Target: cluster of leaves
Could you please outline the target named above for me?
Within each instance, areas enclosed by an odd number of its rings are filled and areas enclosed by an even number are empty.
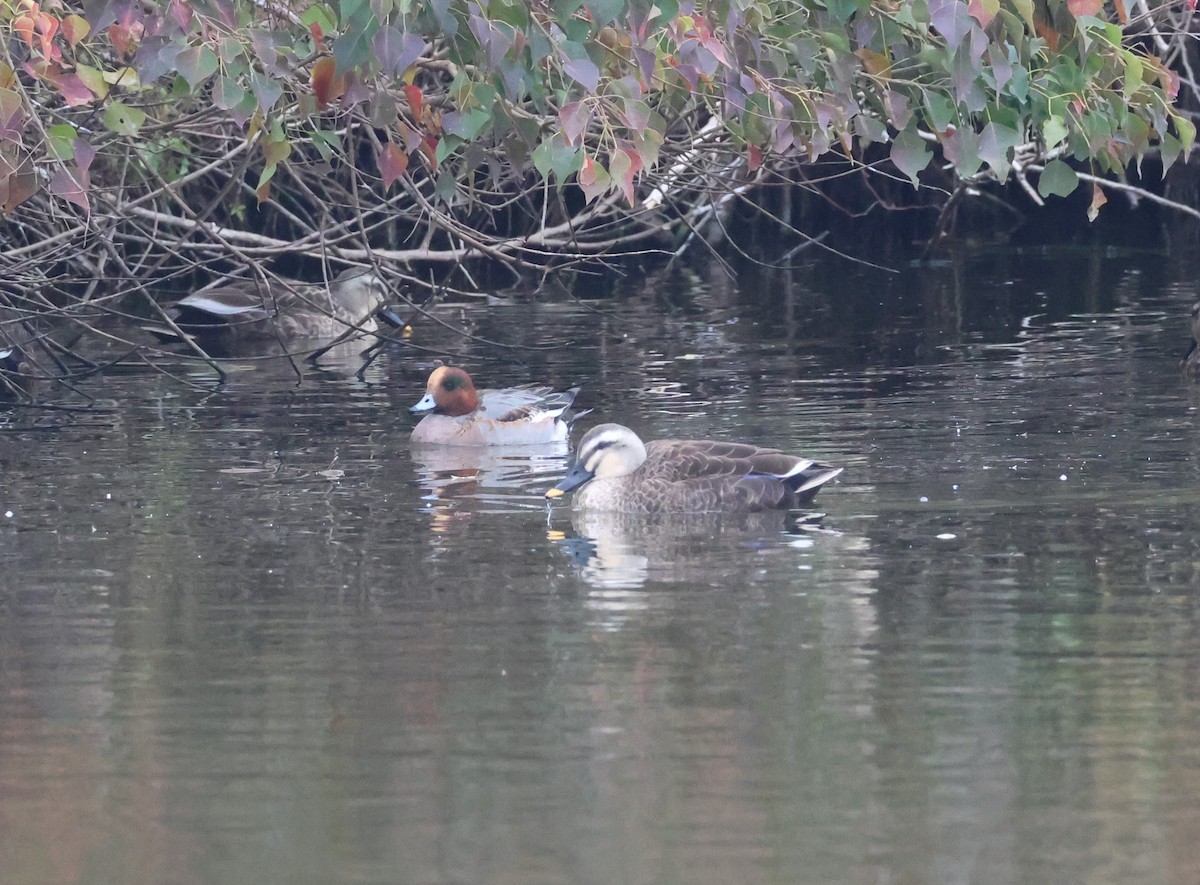
[[[1119,172],[1153,149],[1169,164],[1192,147],[1196,128],[1173,106],[1181,80],[1160,56],[1179,47],[1175,16],[1195,0],[1163,5],[1132,22],[1122,0],[1106,15],[1101,0],[642,0],[339,0],[290,4],[284,0],[113,0],[84,6],[60,0],[19,0],[0,12],[0,223],[17,221],[33,255],[36,238],[109,226],[117,243],[161,243],[161,231],[127,231],[131,223],[181,224],[171,254],[212,254],[233,228],[274,231],[261,249],[297,248],[327,255],[354,244],[363,252],[411,238],[424,248],[394,251],[395,258],[477,255],[543,261],[548,252],[604,252],[676,226],[695,226],[753,177],[833,152],[852,161],[876,144],[914,185],[935,156],[949,163],[964,183],[986,174],[1002,180],[1036,162],[1042,195],[1070,193],[1080,163],[1101,174]],[[331,214],[355,219],[340,241],[328,235]],[[256,206],[242,201],[248,172]]]

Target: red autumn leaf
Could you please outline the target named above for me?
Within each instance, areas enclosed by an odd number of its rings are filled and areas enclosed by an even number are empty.
[[[749,161],[749,172],[755,172],[762,166],[763,156],[762,152],[755,144],[750,144],[748,148]]]
[[[1092,200],[1087,211],[1089,221],[1094,221],[1102,208],[1107,202],[1107,198],[1100,186],[1097,184],[1093,184]]]
[[[68,43],[72,49],[76,48],[79,42],[84,39],[91,29],[89,24],[83,17],[76,15],[69,15],[62,21],[61,26],[62,32]]]
[[[419,147],[420,152],[424,155],[429,163],[433,173],[437,173],[438,164],[436,154],[438,143],[438,139],[430,136],[423,138]]]
[[[389,141],[384,146],[378,158],[379,167],[385,189],[389,189],[395,181],[404,175],[407,170],[409,161],[408,154],[395,144]]]
[[[313,36],[315,45],[322,45],[325,39],[323,30],[319,24],[315,21],[310,24],[309,28]]]
[[[611,178],[607,171],[590,156],[585,156],[580,170],[577,177],[578,184],[584,193],[586,202],[590,203],[608,190],[611,184]]]
[[[423,110],[424,103],[423,98],[423,94],[419,88],[412,84],[407,84],[403,86],[403,90],[407,98],[414,120],[420,120]]]
[[[1070,11],[1075,17],[1086,16],[1096,16],[1103,8],[1103,0],[1068,0],[1067,4]]]
[[[108,34],[109,40],[113,47],[120,56],[125,56],[131,51],[132,45],[132,36],[130,29],[118,23],[114,23],[108,29]]]
[[[1114,6],[1117,13],[1118,23],[1123,26],[1127,24],[1129,20],[1128,13],[1124,0],[1114,0]]]
[[[32,48],[34,36],[35,26],[32,17],[26,14],[23,14],[14,18],[11,26],[14,31],[18,33],[30,48]]]
[[[332,57],[324,56],[315,62],[311,70],[312,87],[319,107],[324,107],[339,98],[345,92],[345,82],[344,75],[335,75],[336,63]]]
[[[1058,52],[1061,40],[1060,36],[1055,28],[1040,17],[1035,18],[1035,30],[1038,35],[1045,40],[1052,52]]]

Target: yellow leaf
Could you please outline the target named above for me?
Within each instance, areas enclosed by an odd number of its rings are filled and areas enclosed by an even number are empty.
[[[103,74],[100,70],[80,63],[76,68],[76,74],[85,87],[93,93],[97,98],[102,99],[106,98],[109,92],[109,87]]]
[[[102,75],[105,81],[111,85],[118,85],[124,88],[132,90],[141,90],[140,79],[135,69],[129,66],[125,66],[112,71],[103,71]]]

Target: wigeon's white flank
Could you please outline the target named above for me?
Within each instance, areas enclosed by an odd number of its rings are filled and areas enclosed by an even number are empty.
[[[503,389],[476,390],[470,375],[461,368],[443,366],[434,370],[428,381],[425,395],[411,408],[411,412],[425,415],[413,430],[411,438],[414,443],[473,446],[512,445],[539,445],[565,441],[568,437],[570,421],[575,417],[567,412],[579,390],[578,387],[556,392],[552,387],[532,385]]]
[[[704,440],[658,440],[645,443],[629,428],[611,423],[594,426],[580,442],[574,464],[562,481],[545,493],[550,499],[576,488],[573,505],[576,510],[617,511],[646,514],[665,512],[743,512],[800,507],[810,503],[822,486],[842,472],[843,468],[755,445]]]

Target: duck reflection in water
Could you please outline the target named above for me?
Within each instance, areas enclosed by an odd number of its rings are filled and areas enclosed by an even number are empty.
[[[428,491],[430,498],[472,497],[491,492],[505,493],[505,500],[512,501],[512,492],[544,481],[547,476],[557,474],[564,470],[568,459],[568,445],[562,441],[538,446],[474,447],[414,443],[410,449],[419,484]],[[530,496],[527,503],[532,507],[542,507],[541,496]]]
[[[775,510],[750,513],[663,513],[648,515],[612,511],[590,510],[571,512],[571,522],[577,536],[557,539],[561,549],[578,569],[582,579],[591,586],[614,589],[636,589],[648,582],[679,583],[718,587],[743,586],[747,581],[747,568],[762,551],[782,551],[789,546],[811,546],[813,534],[839,535],[821,525],[821,514],[787,515]]]

